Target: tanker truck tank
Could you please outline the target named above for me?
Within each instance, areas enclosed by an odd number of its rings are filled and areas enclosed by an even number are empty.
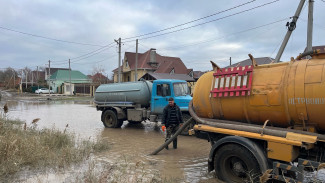
[[[132,105],[139,104],[143,107],[147,107],[150,106],[152,83],[148,81],[138,81],[136,82],[128,82],[109,84],[100,85],[96,90],[95,94],[94,101],[97,105],[118,104],[123,104],[127,105],[128,104]]]
[[[273,126],[325,133],[325,53],[313,55],[311,59],[302,59],[298,58],[289,62],[263,65],[257,66],[251,65],[251,66],[217,69],[213,72],[209,72],[200,77],[194,89],[193,102],[193,107],[197,115],[202,118],[218,119],[222,119],[263,125],[266,120],[269,120],[268,124]]]

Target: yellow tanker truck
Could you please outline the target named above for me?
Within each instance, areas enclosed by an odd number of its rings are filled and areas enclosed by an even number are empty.
[[[303,182],[303,170],[317,170],[321,162],[325,162],[325,54],[312,51],[299,56],[289,62],[262,65],[258,66],[251,55],[252,65],[243,67],[234,67],[221,69],[215,66],[214,71],[204,74],[197,82],[194,91],[193,99],[189,107],[190,114],[199,124],[194,126],[194,133],[199,137],[208,139],[212,146],[208,161],[209,171],[216,170],[217,177],[226,182],[242,182],[247,179],[252,179],[264,173],[263,179],[267,177],[288,182]],[[311,59],[300,59],[308,55],[312,55]]]

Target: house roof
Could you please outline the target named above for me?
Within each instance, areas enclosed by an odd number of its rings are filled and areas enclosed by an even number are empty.
[[[161,79],[171,79],[184,80],[190,82],[195,81],[194,79],[186,74],[177,74],[161,73],[154,73],[150,72],[148,73],[147,73],[143,76],[140,78],[146,78],[151,77],[156,80]]]
[[[269,64],[273,62],[274,60],[273,58],[267,57],[262,57],[258,58],[255,58],[255,59],[257,63],[257,65]],[[247,60],[244,60],[240,62],[236,63],[226,67],[225,68],[235,67],[242,66],[252,65],[252,61],[249,59],[245,59]]]
[[[322,46],[314,46],[313,45],[312,50],[319,50],[321,54],[322,53],[325,53],[325,45],[320,45]],[[304,50],[304,53],[307,49],[306,47]]]
[[[37,78],[38,75],[39,80],[45,80],[45,71],[32,71],[34,76],[34,78],[38,79]]]
[[[50,69],[50,73],[51,75],[57,71],[60,70],[69,70],[69,68],[52,68],[52,66]],[[46,69],[46,73],[48,73],[49,69],[50,68],[44,68]]]
[[[70,77],[69,70],[57,70],[56,72],[51,75],[50,79],[53,80],[58,80],[69,81],[70,79]],[[76,80],[81,81],[90,82],[90,79],[85,75],[79,71],[71,71],[71,79],[74,83],[78,81]]]
[[[95,73],[97,74],[86,76],[92,79],[101,78],[108,79],[106,76],[101,73]]]
[[[321,45],[323,46],[314,46],[313,45],[312,50],[319,50],[319,53],[325,53],[325,45]],[[302,59],[306,59],[308,57],[302,57]],[[304,50],[304,53],[307,49],[306,47]]]
[[[157,53],[155,53],[157,65],[157,67],[154,66],[149,64],[150,60],[150,52],[155,49],[151,49],[143,53],[138,53],[138,61],[137,68],[140,69],[147,69],[154,70],[155,73],[168,73],[174,69],[175,73],[180,74],[187,74],[187,68],[179,57],[175,57],[163,56]],[[135,70],[135,65],[136,53],[132,52],[125,52],[125,57],[124,61],[127,61],[129,66],[131,70]],[[112,71],[115,72],[118,70],[117,68]]]
[[[195,78],[193,79],[197,79],[201,77],[205,72],[199,71],[193,71],[194,73],[193,77]]]

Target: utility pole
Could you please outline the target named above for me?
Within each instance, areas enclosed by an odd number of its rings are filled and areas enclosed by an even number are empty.
[[[230,56],[230,67],[232,65],[232,61]]]
[[[30,71],[32,72],[32,87],[33,85],[34,77],[33,72],[34,71]]]
[[[25,81],[25,87],[27,90],[27,83],[28,73],[26,67],[25,70],[25,78],[26,76]]]
[[[14,69],[12,69],[13,73],[14,81],[13,86],[15,90],[15,74],[16,74]]]
[[[72,95],[72,89],[71,76],[71,72],[70,59],[69,60],[69,73],[70,87],[70,95]]]
[[[308,14],[308,19],[307,36],[307,46],[306,51],[312,51],[312,42],[313,26],[313,14],[314,0],[309,0],[309,2],[308,7],[309,5]],[[311,58],[309,55],[307,58]]]
[[[23,76],[23,70],[21,68],[21,77],[20,82],[21,80],[20,85],[20,90],[22,94],[22,90]]]
[[[135,60],[136,58],[135,63],[135,81],[137,81],[137,73],[138,59],[138,39],[136,39],[136,56]]]
[[[305,0],[301,0],[296,11],[294,16],[292,17],[292,21],[289,23],[288,21],[287,24],[288,30],[283,41],[279,50],[277,54],[275,59],[275,63],[279,62],[280,59],[286,46],[291,35],[293,31],[296,27],[296,23],[298,19],[304,4]]]
[[[119,52],[117,53],[119,53],[118,64],[118,83],[122,82],[121,81],[121,66],[120,68],[121,62],[121,38],[117,39],[119,40],[113,40],[118,44],[119,48]]]
[[[39,88],[39,74],[38,65],[37,67],[37,78],[38,90]]]
[[[49,69],[48,80],[49,85],[48,83],[49,87],[48,85],[49,89],[49,96],[51,96],[50,87],[50,75],[51,77],[50,70],[50,60],[48,61],[49,65]]]

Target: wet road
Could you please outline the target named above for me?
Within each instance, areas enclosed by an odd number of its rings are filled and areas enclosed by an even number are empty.
[[[38,128],[49,128],[54,127],[62,130],[69,124],[68,131],[73,132],[78,136],[82,138],[104,138],[108,143],[112,144],[112,148],[106,152],[98,154],[96,158],[106,161],[113,162],[119,161],[126,157],[134,163],[141,161],[147,164],[149,169],[157,170],[161,173],[162,177],[173,178],[185,182],[198,182],[206,180],[211,180],[212,174],[207,174],[207,158],[209,153],[210,145],[207,141],[188,136],[178,136],[178,149],[163,150],[157,156],[149,156],[147,155],[164,142],[164,134],[156,123],[146,122],[134,125],[125,121],[122,128],[116,129],[105,128],[100,120],[101,112],[96,110],[92,103],[93,102],[79,101],[18,101],[13,100],[8,102],[10,112],[8,117],[17,118],[26,121],[27,125],[31,125],[32,120],[39,117]]]

